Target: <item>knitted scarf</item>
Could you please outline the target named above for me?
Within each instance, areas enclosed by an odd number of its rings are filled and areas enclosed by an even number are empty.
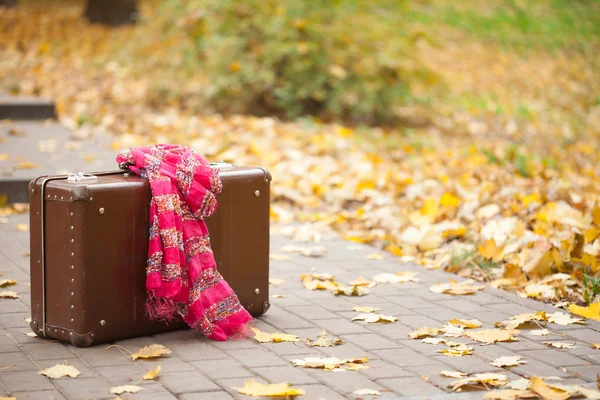
[[[148,179],[152,194],[149,215],[150,226],[146,286],[148,297],[146,308],[150,318],[169,321],[179,313],[188,325],[212,339],[220,340],[247,335],[247,329],[251,316],[241,305],[235,293],[217,270],[210,243],[209,233],[204,220],[215,212],[217,205],[216,195],[221,192],[222,184],[216,168],[211,168],[206,160],[186,147],[166,144],[147,147],[136,147],[119,152],[116,160],[123,169],[126,165],[131,172]]]

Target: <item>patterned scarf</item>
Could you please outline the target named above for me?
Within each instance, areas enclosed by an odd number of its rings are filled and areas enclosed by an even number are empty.
[[[241,305],[235,293],[217,270],[210,244],[209,234],[204,219],[215,212],[217,205],[216,195],[221,192],[222,184],[216,168],[211,168],[206,160],[186,147],[166,144],[147,147],[137,147],[121,151],[116,159],[121,167],[127,166],[132,172],[149,180],[152,196],[150,204],[149,221],[151,222],[146,273],[146,288],[149,295],[146,308],[151,319],[172,320],[178,312],[187,324],[211,339],[224,340],[233,337],[248,336],[247,326],[252,317]]]

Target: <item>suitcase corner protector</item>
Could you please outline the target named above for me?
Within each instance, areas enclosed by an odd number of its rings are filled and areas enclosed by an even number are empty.
[[[70,331],[69,336],[69,340],[71,344],[77,347],[87,347],[91,345],[94,339],[95,335],[93,331],[88,333],[84,334],[77,333],[73,331]]]

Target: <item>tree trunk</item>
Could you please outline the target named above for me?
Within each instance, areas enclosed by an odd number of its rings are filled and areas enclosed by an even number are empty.
[[[0,7],[3,6],[9,7],[16,6],[17,2],[17,0],[0,0]]]
[[[136,0],[88,0],[85,16],[91,23],[100,23],[110,25],[121,25],[135,23],[137,12],[137,7]]]

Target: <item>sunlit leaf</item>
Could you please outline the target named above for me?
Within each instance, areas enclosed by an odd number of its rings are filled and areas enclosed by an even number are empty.
[[[142,390],[144,390],[144,388],[134,385],[123,385],[121,386],[111,387],[110,389],[110,393],[119,395],[123,393],[136,393]]]
[[[469,331],[465,333],[465,335],[476,341],[488,344],[492,344],[498,342],[502,342],[513,341],[518,340],[513,336],[516,332],[512,330],[498,329],[489,329],[487,330]]]
[[[64,364],[57,364],[52,367],[43,370],[38,372],[38,374],[44,375],[52,379],[59,379],[66,376],[74,378],[78,377],[82,373],[74,367],[70,365]]]
[[[162,357],[163,355],[167,355],[172,353],[172,351],[164,346],[159,344],[151,344],[153,345],[143,347],[137,352],[131,355],[132,359],[145,358],[143,359]]]

